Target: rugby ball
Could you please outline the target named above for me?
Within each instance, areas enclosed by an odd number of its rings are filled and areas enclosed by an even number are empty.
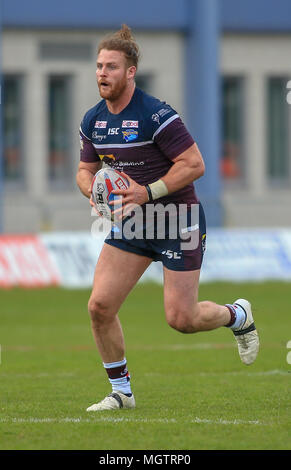
[[[127,189],[129,186],[129,181],[118,171],[111,168],[105,168],[98,171],[95,175],[92,181],[91,188],[92,200],[94,204],[96,209],[100,215],[111,221],[113,221],[114,216],[113,216],[112,212],[120,207],[121,207],[121,203],[117,205],[109,205],[109,202],[116,200],[121,200],[123,196],[112,194],[112,191],[116,189]]]

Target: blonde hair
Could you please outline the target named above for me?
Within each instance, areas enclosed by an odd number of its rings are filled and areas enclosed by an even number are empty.
[[[119,51],[123,52],[126,58],[128,66],[135,66],[137,69],[139,58],[139,48],[131,32],[131,29],[125,24],[123,24],[121,29],[113,34],[103,39],[99,45],[98,50],[98,55],[102,49]]]

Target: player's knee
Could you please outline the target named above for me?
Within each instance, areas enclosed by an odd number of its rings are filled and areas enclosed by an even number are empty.
[[[90,315],[92,323],[97,327],[102,324],[102,325],[106,322],[111,320],[112,316],[113,316],[111,310],[109,303],[101,299],[97,298],[90,298],[89,302],[88,303],[88,311]]]
[[[170,307],[166,312],[167,321],[170,327],[182,333],[191,333],[198,332],[200,329],[195,327],[195,316],[191,315],[189,309],[184,309],[180,307],[176,308]]]

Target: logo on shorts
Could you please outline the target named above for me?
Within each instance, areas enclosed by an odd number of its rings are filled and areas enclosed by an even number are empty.
[[[182,257],[182,252],[175,252],[171,250],[164,250],[162,253],[162,254],[167,256],[170,259],[181,259]]]
[[[204,253],[206,250],[206,234],[203,234],[202,237],[202,242],[201,240],[202,248],[202,252]]]

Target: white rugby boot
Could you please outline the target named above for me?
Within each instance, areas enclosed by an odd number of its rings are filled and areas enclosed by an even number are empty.
[[[87,408],[87,412],[94,411],[99,411],[112,410],[126,408],[135,408],[135,402],[134,395],[128,396],[119,391],[114,391],[104,398],[102,401]]]
[[[234,303],[242,308],[246,314],[246,319],[244,324],[238,329],[232,330],[235,336],[238,345],[238,349],[239,353],[241,359],[244,364],[248,365],[252,364],[255,360],[257,356],[259,349],[259,339],[257,331],[255,326],[251,308],[251,303],[244,299],[237,299]]]

